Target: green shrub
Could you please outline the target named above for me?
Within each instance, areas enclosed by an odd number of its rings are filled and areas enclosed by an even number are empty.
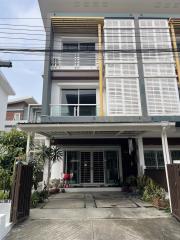
[[[154,200],[152,199],[158,198],[164,200],[165,198],[165,190],[158,185],[151,179],[148,184],[144,187],[143,198],[141,198],[145,201],[150,201],[150,202]]]
[[[40,195],[38,191],[36,191],[32,193],[31,198],[31,203],[32,207],[36,208],[40,200]]]
[[[139,191],[140,195],[143,195],[144,191],[146,186],[149,185],[152,180],[152,179],[144,175],[145,176],[139,177],[137,177],[137,187]]]
[[[44,191],[39,192],[39,203],[43,203],[46,198],[47,200],[48,196],[48,191],[42,190]]]
[[[32,207],[36,208],[38,204],[39,203],[43,203],[46,198],[47,200],[48,196],[48,191],[43,190],[43,191],[40,192],[36,191],[32,193],[31,198],[31,203]]]
[[[4,193],[4,191],[0,191],[0,200],[5,200],[9,199],[9,193],[7,192]]]

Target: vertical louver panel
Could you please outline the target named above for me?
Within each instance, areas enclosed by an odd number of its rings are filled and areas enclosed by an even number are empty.
[[[138,69],[136,64],[107,64],[106,67],[106,76],[109,77],[138,77]]]
[[[177,82],[176,78],[146,78],[145,81],[147,99],[148,109],[150,115],[180,115],[180,110],[179,97],[177,87]]]
[[[140,115],[141,113],[139,106],[140,106],[139,85],[139,80],[136,78],[131,78],[133,79],[128,78],[122,79],[124,78],[108,78],[107,81],[108,93],[107,91],[108,97],[108,111],[109,115],[114,116],[133,116]]]
[[[176,76],[175,69],[174,65],[172,64],[144,64],[144,73],[145,77],[162,77],[160,76],[167,77],[165,76],[170,77],[174,77]]]
[[[143,66],[145,79],[146,95],[147,100],[148,114],[152,116],[156,116],[161,115],[167,116],[180,115],[180,104],[179,100],[178,87],[176,77],[176,72],[175,65],[173,57],[172,45],[171,40],[168,23],[168,20],[156,19],[140,19],[139,22],[140,28],[141,46],[143,58]]]
[[[106,83],[107,103],[108,115],[113,116],[141,116],[141,109],[139,87],[138,70],[137,61],[136,46],[135,29],[134,20],[128,19],[105,19],[104,35],[104,39],[106,52],[105,57],[105,71]]]

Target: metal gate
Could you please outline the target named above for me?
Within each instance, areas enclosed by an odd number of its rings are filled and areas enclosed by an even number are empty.
[[[169,179],[170,191],[171,199],[172,209],[172,213],[179,221],[180,219],[180,164],[168,164],[167,166]]]
[[[12,192],[11,212],[10,220],[15,224],[26,219],[29,215],[30,209],[30,201],[32,184],[33,168],[32,166],[24,165],[22,163],[18,163],[15,168],[13,181]]]

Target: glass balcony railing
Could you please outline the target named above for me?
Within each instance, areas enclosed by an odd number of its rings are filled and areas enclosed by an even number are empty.
[[[96,104],[61,104],[59,105],[50,105],[50,115],[54,117],[71,116],[77,117],[80,116],[97,116],[98,114],[98,108]]]

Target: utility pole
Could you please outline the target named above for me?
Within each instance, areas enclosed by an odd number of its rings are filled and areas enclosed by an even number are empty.
[[[4,61],[0,60],[0,67],[4,67],[11,68],[12,66],[12,62],[10,61]]]

